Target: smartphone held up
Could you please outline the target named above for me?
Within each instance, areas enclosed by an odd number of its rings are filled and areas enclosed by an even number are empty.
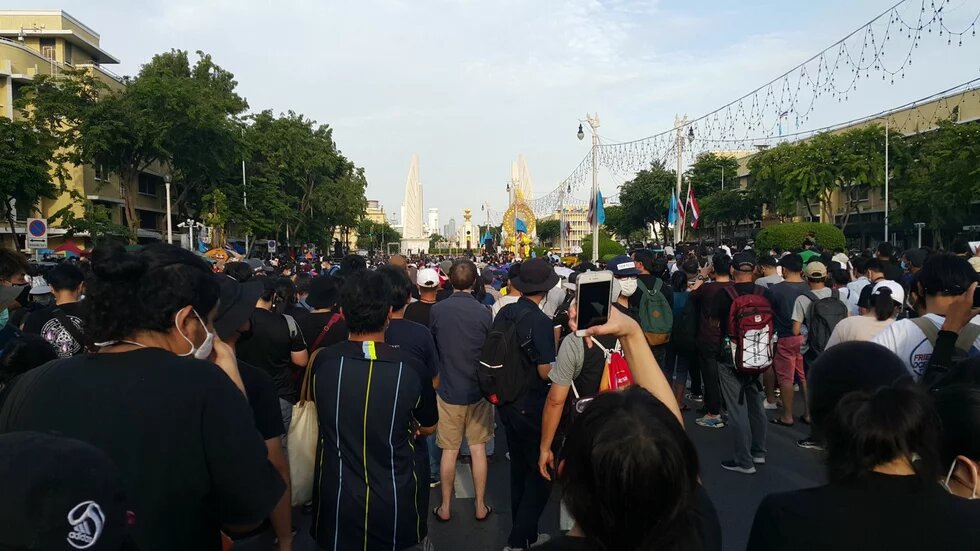
[[[580,275],[576,281],[577,326],[576,335],[585,337],[589,328],[605,324],[608,320],[612,299],[612,273],[607,271],[587,272]]]

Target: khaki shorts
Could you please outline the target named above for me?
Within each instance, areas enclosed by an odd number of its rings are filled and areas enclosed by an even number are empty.
[[[456,405],[447,403],[437,396],[437,400],[439,417],[436,442],[438,447],[445,450],[459,450],[462,444],[464,433],[470,446],[484,444],[494,436],[494,416],[492,404],[482,399],[478,403],[467,405]]]

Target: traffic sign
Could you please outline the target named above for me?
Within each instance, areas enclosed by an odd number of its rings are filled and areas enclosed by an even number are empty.
[[[963,226],[963,230],[966,231],[980,231],[980,225],[966,225],[968,226]]]
[[[276,253],[277,251],[277,242],[274,240],[268,240],[267,244],[268,252],[271,253]]]
[[[48,228],[46,219],[36,218],[29,218],[27,221],[27,235],[26,244],[28,249],[43,249],[48,248]]]

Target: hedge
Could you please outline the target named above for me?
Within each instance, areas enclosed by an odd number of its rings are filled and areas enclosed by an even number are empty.
[[[599,258],[605,260],[611,259],[616,256],[625,254],[626,250],[620,243],[612,239],[609,234],[600,229],[599,238]],[[592,236],[590,234],[583,237],[581,242],[582,252],[580,258],[587,261],[591,260],[592,248]]]
[[[776,248],[780,248],[784,250],[796,250],[801,249],[805,239],[811,231],[814,235],[817,244],[827,250],[846,249],[846,242],[843,231],[831,224],[810,222],[784,223],[762,229],[756,236],[756,251],[766,251]]]

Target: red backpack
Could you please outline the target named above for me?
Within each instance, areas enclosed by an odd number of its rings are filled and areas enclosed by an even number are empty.
[[[732,301],[728,323],[728,333],[731,337],[733,359],[737,372],[749,375],[757,375],[763,373],[772,365],[773,357],[774,322],[771,304],[765,297],[763,287],[755,286],[751,294],[738,295],[733,285],[725,289]]]

